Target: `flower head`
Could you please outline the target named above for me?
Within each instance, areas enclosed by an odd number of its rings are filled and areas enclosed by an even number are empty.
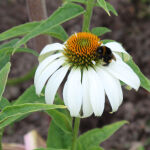
[[[63,89],[63,96],[64,102],[70,112],[71,116],[79,116],[88,117],[93,113],[97,116],[101,116],[104,110],[105,100],[105,93],[106,93],[113,111],[117,111],[118,108],[122,102],[123,96],[120,81],[124,81],[123,82],[136,90],[140,87],[140,81],[138,77],[128,65],[121,58],[118,53],[127,53],[124,49],[119,43],[115,42],[110,42],[104,45],[101,40],[94,34],[83,32],[73,34],[64,44],[55,43],[48,45],[41,51],[40,56],[51,52],[51,55],[44,59],[39,65],[36,71],[34,80],[36,89],[36,93],[39,95],[46,84],[45,95],[46,103],[53,104],[56,93],[60,85],[66,76],[66,80]]]

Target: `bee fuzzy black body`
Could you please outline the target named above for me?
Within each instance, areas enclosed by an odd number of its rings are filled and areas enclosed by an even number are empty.
[[[113,59],[116,60],[116,59],[111,50],[109,50],[111,49],[105,46],[101,46],[97,48],[97,51],[99,59],[102,59],[104,62],[105,63],[104,66],[108,66],[109,64],[110,63],[111,63]]]

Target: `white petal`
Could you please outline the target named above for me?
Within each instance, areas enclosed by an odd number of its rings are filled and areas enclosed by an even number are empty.
[[[108,42],[110,43],[106,43],[105,46],[109,47],[112,51],[116,52],[120,52],[128,54],[120,43],[116,42]]]
[[[107,95],[112,108],[113,112],[116,111],[117,111],[118,108],[122,102],[123,98],[123,96],[121,86],[119,80],[117,79],[107,72],[100,68],[97,68],[99,77],[100,77],[104,87],[105,91]]]
[[[97,73],[92,69],[91,69],[89,70],[88,70],[89,86],[89,91],[90,99],[94,114],[97,116],[101,116],[103,112],[104,108],[105,98],[104,89],[101,81]]]
[[[67,85],[66,88],[68,88],[63,90],[67,90],[66,93],[67,96],[64,96],[68,99],[63,101],[66,103],[67,100],[67,104],[66,104],[70,112],[71,116],[75,117],[79,116],[80,110],[81,110],[82,100],[82,92],[81,77],[81,71],[78,69],[74,70],[76,69],[72,69],[68,77],[67,81]]]
[[[41,92],[46,82],[51,75],[64,63],[64,60],[62,59],[58,59],[56,60],[50,64],[50,65],[45,68],[45,69],[40,75],[35,83],[36,93],[39,95]]]
[[[54,43],[52,44],[46,45],[41,52],[40,55],[45,54],[45,53],[54,51],[59,50],[64,50],[64,45],[59,43]]]
[[[36,72],[35,73],[34,79],[34,83],[36,83],[38,78],[39,78],[40,75],[44,70],[52,61],[61,56],[62,56],[62,53],[57,53],[59,54],[55,54],[48,57],[44,60],[41,62],[37,68]]]
[[[45,93],[45,99],[47,104],[53,104],[54,99],[57,91],[66,74],[69,68],[69,66],[65,66],[61,68],[54,73],[50,78],[46,86]]]
[[[89,79],[87,74],[88,72],[89,71],[85,70],[83,72],[82,84],[83,90],[83,107],[82,105],[83,113],[83,117],[87,117],[91,115],[93,113],[92,106],[90,101],[89,90],[89,82],[88,84]]]
[[[66,80],[63,90],[63,97],[64,103],[67,107],[68,106],[67,97],[67,92],[68,86],[68,82]]]
[[[125,83],[136,90],[138,90],[138,89],[140,85],[140,81],[138,77],[130,67],[125,63],[122,61],[118,60],[116,61],[114,63],[114,61],[109,64],[109,66],[103,67],[105,69],[112,74],[112,75]]]

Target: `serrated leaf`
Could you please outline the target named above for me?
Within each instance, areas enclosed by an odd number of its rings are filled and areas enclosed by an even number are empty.
[[[50,111],[46,111],[51,117],[57,126],[63,130],[64,132],[71,133],[72,131],[72,123],[70,119],[69,121],[69,118],[64,114],[56,110],[48,110]]]
[[[138,76],[141,82],[141,86],[145,89],[150,92],[150,80],[141,72],[139,68],[134,62],[131,58],[130,60],[126,62],[133,70]]]
[[[29,33],[43,22],[45,21],[41,21],[39,22],[32,22],[23,24],[12,28],[0,34],[0,41],[6,40],[12,38],[19,36],[24,36],[24,35]],[[64,41],[68,38],[68,36],[66,32],[65,31],[62,26],[59,25],[55,27],[47,30],[46,32],[41,32],[41,34],[44,34],[49,35],[56,38],[61,40]]]
[[[27,103],[25,104],[21,104],[9,106],[4,108],[0,113],[0,123],[5,121],[9,118],[11,117],[23,115],[33,112],[47,110],[61,108],[66,108],[65,106],[61,105],[52,105],[46,104],[36,103],[32,104],[34,103]]]
[[[63,23],[66,22],[66,21],[71,19],[84,13],[84,9],[80,6],[72,3],[68,3],[59,8],[46,20],[34,29],[17,43],[15,46],[14,53],[16,49],[27,42],[29,40],[34,37],[39,35],[44,32],[47,32],[47,30],[57,26],[58,25]]]
[[[82,147],[82,150],[87,150],[87,149],[92,147],[95,146],[99,146],[99,144],[100,144],[111,136],[122,126],[128,122],[126,121],[122,121],[115,123],[102,127],[104,128],[98,129],[99,128],[91,130],[81,135],[78,139]]]
[[[47,146],[47,147],[51,147],[54,148],[59,149],[63,148],[66,149],[71,146],[72,142],[72,134],[68,134],[64,132],[55,124],[53,120],[52,120],[50,124],[50,126],[48,131]]]
[[[107,5],[105,0],[97,0],[97,2],[99,5],[101,7],[106,11],[109,16],[110,16],[109,9],[108,11]]]
[[[7,80],[10,69],[11,64],[10,63],[9,61],[0,71],[0,100],[1,100],[3,92],[4,92]]]
[[[92,29],[91,32],[96,35],[99,36],[100,36],[106,33],[111,32],[111,30],[105,27],[96,27]]]

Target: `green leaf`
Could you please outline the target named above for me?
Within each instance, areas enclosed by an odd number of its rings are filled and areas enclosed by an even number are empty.
[[[106,39],[101,41],[103,42],[103,44],[109,43],[110,42],[114,42],[114,40]]]
[[[14,103],[15,105],[29,103],[43,103],[44,104],[45,103],[45,99],[44,96],[38,96],[35,92],[35,88],[33,84],[32,86],[31,86],[17,99]]]
[[[50,147],[58,149],[65,148],[63,149],[70,147],[72,142],[72,134],[68,134],[62,130],[55,124],[53,120],[52,120],[50,124],[49,130],[48,133],[47,143],[47,147]]]
[[[20,40],[16,38],[17,39],[14,39],[8,42],[1,45],[0,46],[0,52],[1,50],[2,49],[8,47],[12,47]]]
[[[14,53],[16,49],[27,42],[29,40],[34,37],[39,35],[44,32],[48,32],[46,31],[56,26],[65,22],[68,20],[69,20],[84,13],[84,9],[80,6],[75,4],[69,3],[66,4],[56,10],[48,19],[43,22],[38,26],[34,29],[28,34],[18,42],[15,46]]]
[[[39,55],[36,51],[28,48],[19,48],[15,51],[18,52],[25,52],[30,53],[38,57]],[[11,56],[14,48],[12,47],[7,47],[0,50],[0,55],[4,54],[4,53],[9,56]]]
[[[4,108],[0,113],[0,123],[5,121],[9,118],[11,117],[23,115],[33,112],[47,110],[59,108],[65,108],[65,106],[61,105],[52,105],[37,103],[25,103],[27,104],[22,104],[9,106]]]
[[[114,7],[109,3],[110,2],[105,1],[108,11],[112,12],[115,16],[118,16],[118,14]],[[100,5],[99,5],[98,1],[95,6],[99,7],[103,7]]]
[[[105,150],[101,147],[94,146],[94,147],[89,148],[88,150]]]
[[[94,34],[98,36],[100,36],[106,33],[111,32],[111,30],[105,27],[97,27],[93,28],[91,32]]]
[[[6,106],[10,106],[11,105],[7,99],[3,97],[2,98],[0,102],[0,110],[4,109]]]
[[[1,100],[3,92],[4,92],[7,80],[9,71],[10,71],[10,67],[11,65],[9,61],[1,70],[0,73],[0,100]]]
[[[28,88],[18,99],[14,101],[14,105],[23,104],[30,103],[34,104],[32,103],[43,103],[43,104],[45,103],[45,99],[44,96],[40,96],[40,97],[36,95],[35,91],[35,87],[33,86],[32,86]],[[20,115],[13,117],[9,118],[5,121],[1,123],[0,124],[0,128],[2,128],[9,125],[14,122],[20,120],[21,120],[31,114],[29,113],[24,115]]]
[[[0,41],[6,40],[12,38],[19,36],[22,36],[28,33],[34,29],[36,27],[42,23],[40,22],[29,22],[31,23],[27,23],[20,25],[19,25],[8,30],[0,34]]]
[[[133,70],[138,76],[141,82],[141,86],[145,89],[150,92],[150,80],[141,72],[139,68],[134,62],[131,58],[130,60],[126,62]]]
[[[109,9],[108,11],[107,5],[105,0],[97,0],[97,2],[99,5],[101,7],[106,11],[109,16],[110,16]]]
[[[76,2],[84,4],[86,4],[86,0],[64,0],[64,2]]]
[[[56,125],[60,128],[65,132],[70,133],[72,132],[72,124],[71,120],[68,119],[70,118],[66,118],[68,117],[64,114],[56,110],[50,110],[46,112],[52,117],[52,118]]]
[[[110,11],[116,16],[118,16],[118,14],[114,7],[110,4],[111,3],[106,2],[107,7],[109,11]]]
[[[10,61],[10,55],[8,55],[5,53],[0,53],[0,70],[1,69]],[[8,47],[12,47],[16,44],[19,39],[15,39],[13,40],[12,40],[7,43],[0,45],[0,52],[1,52],[2,49]]]
[[[64,29],[61,25],[59,25],[43,33],[44,34],[49,35],[63,41],[64,42],[68,39],[68,35]]]
[[[0,34],[0,41],[6,40],[12,38],[19,36],[24,36],[24,35],[29,33],[38,26],[45,21],[41,21],[39,22],[32,22],[23,24],[12,28]],[[59,39],[63,41],[65,41],[68,37],[67,33],[65,31],[62,26],[59,25],[55,27],[47,30],[46,32],[41,32],[41,34],[46,34],[54,37]]]
[[[128,122],[126,121],[119,121],[121,122],[114,123],[110,125],[104,126],[103,128],[99,129],[98,128],[96,129],[91,130],[81,135],[78,139],[80,143],[82,146],[82,150],[87,150],[87,149],[92,147],[95,146],[99,146],[99,144],[100,144],[111,136],[122,126]]]
[[[59,97],[59,94],[56,94],[54,103],[58,105],[65,105],[63,100]],[[72,122],[72,117],[70,115],[69,111],[66,109],[60,109],[57,111],[59,111],[66,115],[68,119]]]
[[[140,146],[140,148],[139,146],[137,150],[145,150],[144,146]]]
[[[11,41],[0,46],[0,69],[10,61],[10,58],[12,54],[14,48],[12,47],[17,43],[18,39],[13,39],[15,40],[11,40]],[[18,52],[25,52],[30,53],[36,56],[40,55],[35,51],[31,49],[27,48],[19,48],[15,51]]]

